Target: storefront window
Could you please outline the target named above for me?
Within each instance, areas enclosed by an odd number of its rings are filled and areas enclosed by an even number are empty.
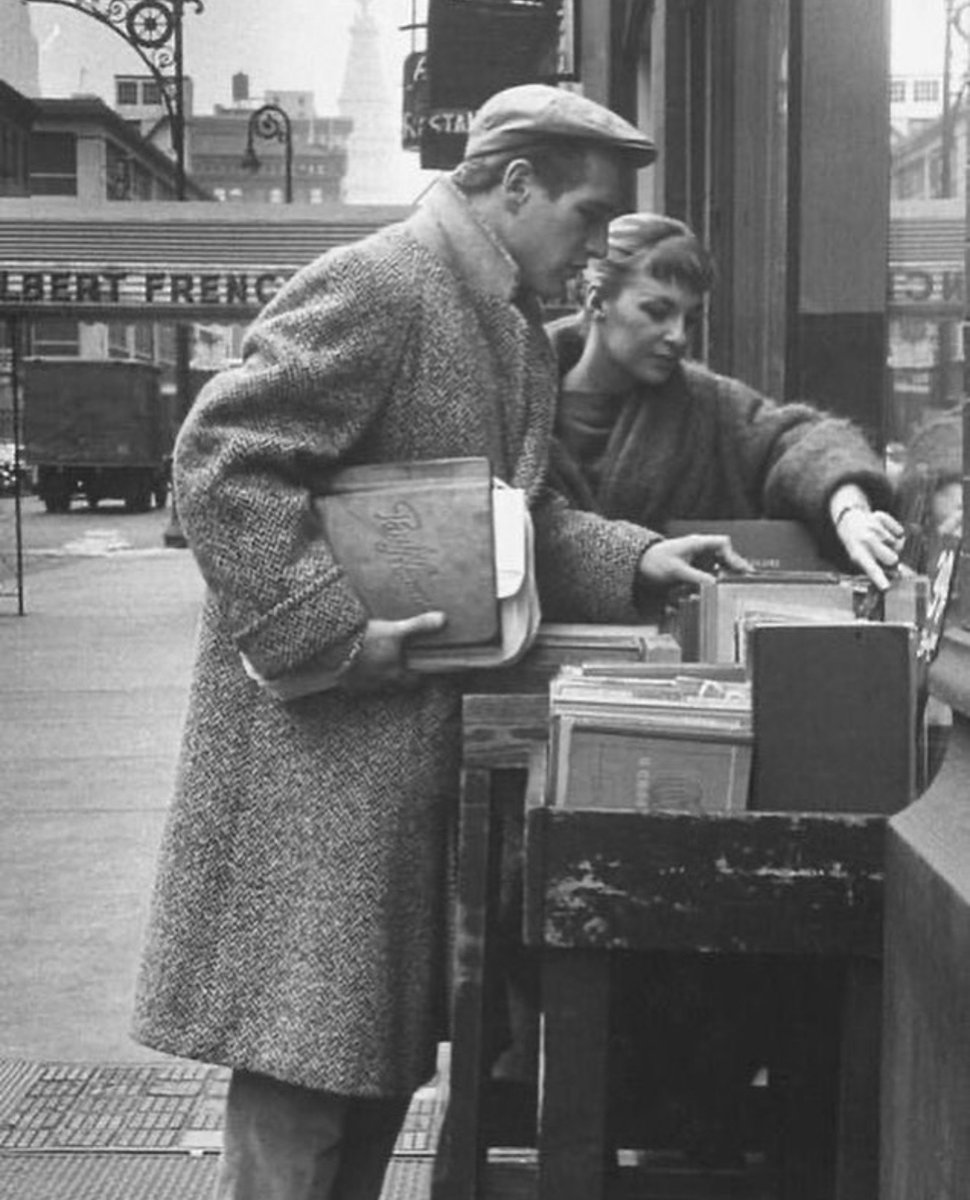
[[[932,20],[922,0],[892,0],[892,72],[915,76],[910,94],[891,103],[892,170],[888,286],[888,356],[886,412],[887,460],[898,481],[900,511],[914,541],[930,545],[962,531],[963,404],[967,393],[963,334],[967,302],[964,259],[968,224],[968,201],[965,172],[968,144],[968,121],[965,98],[970,72],[970,47],[959,18],[970,5],[954,1],[933,6]],[[967,606],[968,595],[957,604]]]
[[[77,195],[77,156],[75,135],[70,133],[46,132],[34,131],[31,140],[31,155],[30,188],[33,195]]]
[[[52,318],[31,323],[28,335],[28,353],[32,355],[65,356],[75,357],[80,354],[80,333],[78,324],[75,320]]]

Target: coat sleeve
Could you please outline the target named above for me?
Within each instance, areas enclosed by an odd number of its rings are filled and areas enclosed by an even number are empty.
[[[874,507],[887,508],[892,505],[892,488],[875,454],[861,430],[849,420],[835,417],[806,403],[777,404],[735,380],[717,376],[717,416],[737,449],[747,492],[767,517],[798,519],[812,527],[822,548],[837,549],[830,525],[827,504],[832,492],[843,483],[855,482],[865,491]]]
[[[645,550],[661,538],[660,534],[628,521],[608,519],[594,513],[571,507],[563,496],[547,488],[533,510],[536,532],[536,562],[542,612],[545,619],[555,621],[599,623],[635,622],[641,619],[637,606],[635,593],[638,563]]]
[[[390,387],[407,338],[409,288],[389,258],[356,247],[354,253],[332,252],[293,277],[258,318],[244,342],[242,364],[213,378],[201,392],[178,436],[174,459],[174,482],[179,519],[233,641],[259,675],[269,680],[310,664],[339,665],[358,645],[367,618],[365,609],[330,552],[313,500],[379,414]]]

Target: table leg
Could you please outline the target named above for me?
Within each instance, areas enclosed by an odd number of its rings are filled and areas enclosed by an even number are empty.
[[[458,854],[458,885],[454,956],[451,1059],[448,1106],[439,1141],[432,1186],[432,1200],[478,1200],[482,1193],[487,1152],[484,1127],[484,1101],[488,1078],[487,1011],[490,963],[494,936],[492,907],[497,893],[498,836],[491,798],[491,772],[476,769],[463,772],[462,780]]]
[[[543,1033],[538,1142],[539,1164],[538,1200],[602,1200],[605,1193],[608,1093],[607,1082],[610,959],[607,953],[547,950],[542,952]]]
[[[842,1011],[838,1146],[836,1165],[836,1200],[878,1200],[879,1184],[879,1106],[882,1015],[882,963],[859,959],[850,961],[847,968]]]

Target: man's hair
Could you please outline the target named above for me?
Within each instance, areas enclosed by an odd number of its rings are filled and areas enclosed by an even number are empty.
[[[466,195],[479,194],[492,190],[500,184],[510,163],[519,159],[525,159],[530,163],[537,180],[553,199],[582,183],[586,177],[588,166],[588,154],[593,150],[604,152],[602,147],[579,139],[547,139],[526,144],[511,150],[504,150],[463,160],[451,173],[452,182]]]
[[[708,292],[714,283],[714,267],[710,254],[690,228],[679,220],[655,213],[644,212],[627,214],[615,219],[609,226],[607,255],[603,258],[590,260],[584,275],[588,286],[596,286],[602,298],[608,299],[617,294],[632,275],[644,271],[661,282],[676,282],[700,294]]]

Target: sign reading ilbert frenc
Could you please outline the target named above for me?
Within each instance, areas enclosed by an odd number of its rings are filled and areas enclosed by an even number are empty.
[[[172,308],[173,312],[189,308],[225,310],[228,317],[235,309],[243,316],[254,308],[260,308],[272,298],[292,271],[266,270],[236,271],[173,271],[143,268],[120,270],[108,266],[96,270],[85,268],[0,270],[0,306],[10,305],[42,311],[51,309],[116,308],[120,310]]]
[[[67,317],[84,321],[133,320],[247,322],[272,299],[291,275],[325,251],[357,240],[410,214],[410,206],[222,204],[214,202],[157,202],[74,205],[31,197],[6,200],[0,208],[0,317]]]

